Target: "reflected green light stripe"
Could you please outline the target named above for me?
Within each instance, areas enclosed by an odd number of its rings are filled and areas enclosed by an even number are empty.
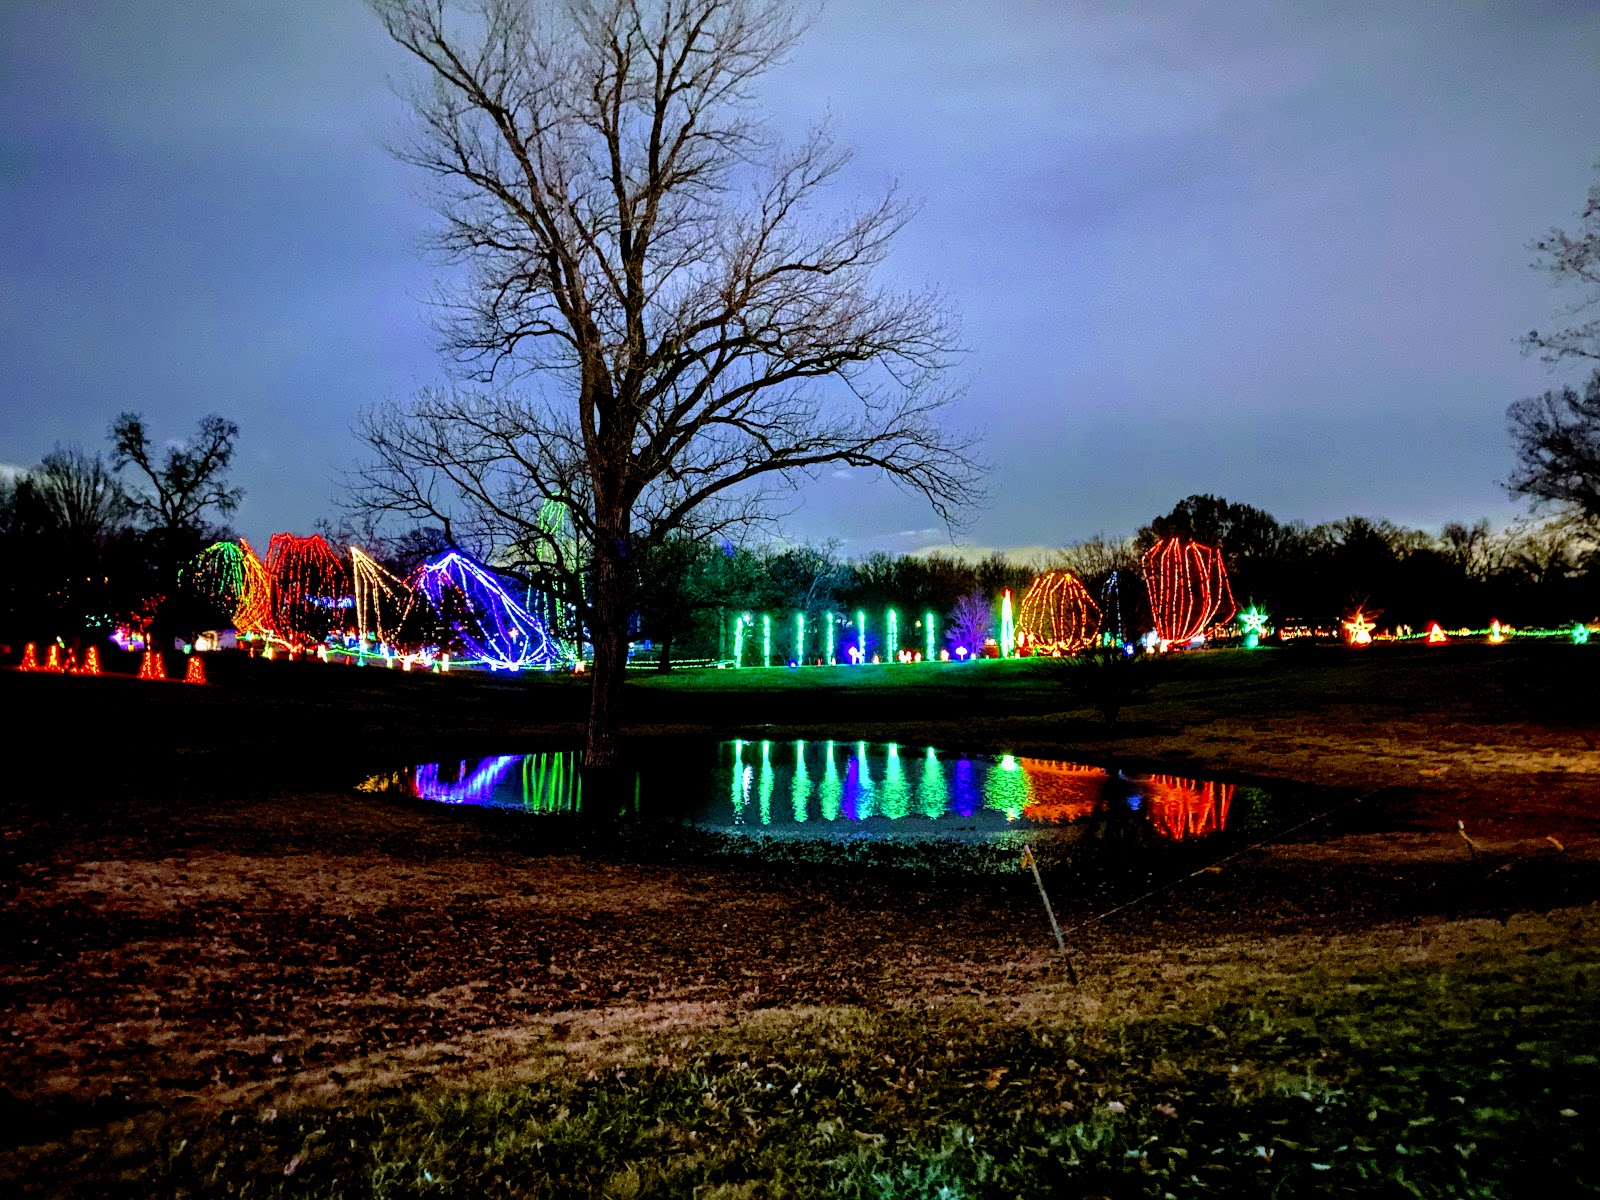
[[[832,822],[837,820],[841,810],[843,787],[834,756],[835,742],[830,740],[825,743],[825,762],[824,773],[819,789],[819,806],[821,815],[824,820]]]
[[[758,793],[760,823],[764,826],[771,825],[771,802],[775,782],[773,769],[770,759],[771,741],[763,740],[761,744],[761,763]]]
[[[881,813],[892,820],[905,817],[909,811],[910,789],[901,764],[898,744],[890,743],[887,747],[884,779],[882,789]]]
[[[917,790],[919,811],[927,818],[938,819],[948,810],[949,798],[942,764],[938,760],[934,747],[927,747]]]
[[[791,805],[793,818],[798,824],[808,821],[808,803],[811,787],[805,756],[806,743],[801,739],[794,742],[796,764],[791,790]]]
[[[1013,755],[1005,754],[995,768],[989,772],[984,782],[985,806],[1005,813],[1008,819],[1014,820],[1021,816],[1030,799],[1029,780]]]

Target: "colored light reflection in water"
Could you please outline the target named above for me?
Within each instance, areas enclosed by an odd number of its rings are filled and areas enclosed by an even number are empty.
[[[1190,841],[1223,833],[1239,803],[1239,789],[1232,784],[1162,775],[1131,774],[1073,762],[1009,755],[970,754],[864,741],[742,741],[689,745],[641,762],[635,803],[612,816],[682,820],[711,829],[801,837],[924,836],[976,839],[1031,830],[1043,835],[1132,837],[1149,843]],[[502,756],[423,765],[368,781],[368,790],[396,790],[426,800],[517,809],[534,814],[579,814],[584,809],[578,752]],[[1263,795],[1247,788],[1244,808],[1259,817]]]
[[[1128,819],[1165,841],[1184,841],[1225,831],[1236,792],[1236,785],[1161,775],[1133,775],[1073,762],[1007,755],[946,754],[933,747],[909,748],[896,744],[795,740],[760,744],[759,762],[753,762],[754,742],[728,742],[722,756],[728,782],[710,793],[731,795],[731,808],[704,808],[694,815],[697,823],[712,826],[736,825],[769,833],[814,836],[875,832],[893,835],[961,830],[969,835],[1060,828],[1101,820]],[[773,794],[789,797],[787,809],[771,805]]]
[[[515,808],[537,813],[575,813],[581,810],[580,755],[573,751],[527,755],[503,755],[483,759],[421,765],[408,772],[369,781],[367,787],[395,786],[416,798],[446,803]]]

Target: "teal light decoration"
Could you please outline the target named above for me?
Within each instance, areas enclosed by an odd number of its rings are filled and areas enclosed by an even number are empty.
[[[805,659],[805,642],[806,622],[804,612],[797,612],[796,619],[795,660],[796,665],[804,665]]]
[[[828,665],[835,665],[835,634],[834,630],[835,618],[831,612],[824,615],[826,638],[826,649],[824,662]]]
[[[886,647],[885,662],[898,662],[899,643],[898,636],[898,613],[892,608],[887,610],[886,617]]]
[[[866,663],[866,635],[864,610],[858,609],[856,613],[857,631],[858,629],[857,654],[858,662]]]
[[[1243,644],[1246,649],[1253,649],[1258,647],[1261,638],[1270,635],[1269,614],[1253,605],[1239,613],[1237,618],[1243,638]]]
[[[1571,640],[1574,645],[1584,645],[1588,643],[1590,639],[1590,630],[1586,624],[1580,622],[1575,624],[1571,632]]]
[[[744,634],[747,624],[753,623],[753,617],[747,613],[737,617],[734,634],[734,664],[736,668],[742,667],[744,647]]]
[[[771,615],[763,613],[762,617],[763,635],[763,667],[771,667]]]
[[[925,643],[925,650],[924,661],[929,662],[935,661],[935,646],[936,642],[935,633],[935,621],[933,611],[927,611],[924,617]]]

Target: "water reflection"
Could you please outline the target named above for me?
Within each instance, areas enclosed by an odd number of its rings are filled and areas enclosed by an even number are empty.
[[[1164,775],[1126,773],[1073,762],[1009,755],[966,754],[865,742],[763,740],[691,745],[666,758],[641,763],[634,812],[730,831],[745,830],[779,836],[824,837],[875,835],[977,838],[1029,829],[1070,837],[1134,837],[1142,841],[1182,842],[1225,832],[1238,789],[1232,784]],[[583,810],[579,754],[570,752],[506,756],[426,765],[369,781],[368,787],[396,787],[415,797],[448,803],[499,806],[546,814],[577,814]]]

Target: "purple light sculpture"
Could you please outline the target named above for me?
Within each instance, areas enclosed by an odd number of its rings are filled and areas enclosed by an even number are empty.
[[[410,582],[439,611],[444,612],[442,597],[446,587],[460,591],[480,628],[456,627],[471,656],[490,668],[515,670],[558,663],[562,658],[542,621],[524,608],[483,565],[454,549],[422,563]]]

